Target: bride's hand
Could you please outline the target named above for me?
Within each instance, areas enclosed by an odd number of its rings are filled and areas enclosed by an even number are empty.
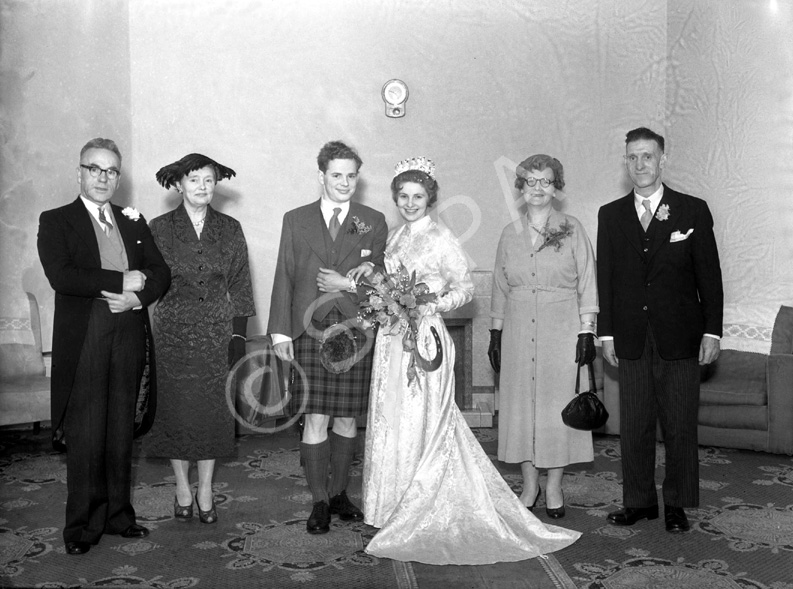
[[[353,278],[356,282],[362,277],[369,277],[373,273],[374,265],[370,262],[363,262],[358,266],[350,270],[346,273],[347,278]]]

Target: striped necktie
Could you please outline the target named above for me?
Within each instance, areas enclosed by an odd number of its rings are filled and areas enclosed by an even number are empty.
[[[645,232],[646,232],[652,219],[651,201],[648,199],[644,199],[641,204],[644,206],[645,210],[640,219],[641,224]]]
[[[113,225],[106,217],[104,211],[104,207],[99,207],[99,221],[102,228],[104,232],[109,237],[113,229]]]

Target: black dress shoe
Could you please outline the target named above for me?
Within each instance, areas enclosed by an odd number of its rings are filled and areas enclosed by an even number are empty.
[[[666,531],[672,533],[682,533],[690,530],[690,525],[683,508],[665,505],[665,521]]]
[[[609,523],[622,526],[629,526],[633,525],[638,521],[642,519],[653,520],[659,517],[658,505],[654,505],[646,508],[626,508],[609,514],[608,519]]]
[[[547,507],[547,496],[546,499],[546,515],[553,519],[560,519],[565,517],[566,513],[564,503],[564,496],[562,492],[563,503],[561,507],[557,508],[551,508]]]
[[[175,496],[174,501],[174,517],[177,519],[189,519],[193,517],[193,508],[192,499],[190,505],[184,507],[178,503],[178,500]]]
[[[329,513],[339,515],[339,518],[344,521],[363,521],[363,512],[351,502],[347,496],[346,491],[343,491],[330,499],[329,508]]]
[[[541,494],[541,488],[538,488],[538,490],[533,503],[529,506],[526,506],[528,510],[528,511],[533,512],[534,507],[536,506],[537,502],[540,498]]]
[[[137,524],[132,524],[127,528],[121,532],[120,532],[119,536],[126,538],[141,538],[145,537],[149,535],[149,529],[144,527]]]
[[[206,524],[212,524],[218,522],[218,517],[216,507],[214,500],[214,495],[212,498],[212,502],[210,510],[204,511],[199,504],[196,491],[195,502],[198,508],[200,522]]]
[[[331,520],[329,506],[327,502],[323,501],[319,501],[314,504],[311,514],[307,521],[307,531],[311,534],[323,534],[329,532],[329,526]]]
[[[87,553],[90,549],[90,542],[74,541],[71,542],[67,542],[65,548],[67,554],[74,555],[79,555]]]

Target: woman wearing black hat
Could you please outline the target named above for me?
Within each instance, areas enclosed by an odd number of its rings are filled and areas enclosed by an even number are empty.
[[[193,516],[191,489],[188,476],[191,461],[197,461],[198,487],[195,497],[201,523],[214,523],[218,519],[211,488],[216,457],[234,454],[235,421],[228,409],[225,393],[225,383],[229,368],[245,354],[247,318],[255,314],[246,243],[240,222],[210,207],[217,182],[236,175],[234,171],[201,154],[191,154],[157,171],[156,179],[165,188],[174,187],[184,200],[177,208],[151,221],[150,226],[156,242],[172,272],[172,285],[156,306],[154,314],[154,333],[157,356],[158,403],[155,421],[150,434],[143,441],[147,456],[170,457],[176,480],[174,514],[179,520]]]
[[[498,459],[510,463],[520,463],[523,476],[522,502],[531,511],[540,497],[539,468],[547,469],[546,514],[554,520],[565,516],[562,480],[565,465],[593,460],[592,433],[569,428],[562,422],[561,411],[575,394],[575,362],[581,367],[595,360],[595,320],[598,309],[594,251],[582,225],[576,218],[553,209],[553,201],[565,185],[562,163],[550,156],[536,153],[517,166],[515,184],[526,204],[526,211],[519,221],[505,227],[500,238],[494,267],[491,306],[492,329],[489,355],[492,368],[499,373],[500,406],[498,429]]]

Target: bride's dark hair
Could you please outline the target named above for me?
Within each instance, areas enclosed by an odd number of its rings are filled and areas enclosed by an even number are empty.
[[[424,172],[419,170],[407,170],[394,177],[391,183],[392,198],[396,204],[399,192],[404,184],[408,182],[412,182],[420,184],[427,191],[428,201],[428,208],[434,206],[437,201],[439,187],[437,181]]]

